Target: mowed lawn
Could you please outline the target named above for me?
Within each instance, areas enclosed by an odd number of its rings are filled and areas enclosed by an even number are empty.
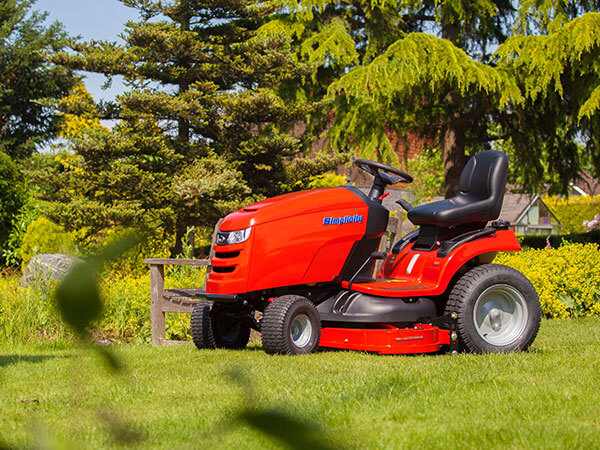
[[[241,351],[199,351],[191,346],[155,348],[143,345],[112,346],[126,366],[122,374],[112,375],[97,354],[73,345],[8,347],[0,344],[0,447],[90,448],[127,446],[141,448],[279,448],[287,438],[298,448],[309,445],[338,448],[534,448],[600,448],[600,319],[543,321],[538,339],[529,352],[504,355],[449,355],[383,356],[354,352],[325,352],[298,357],[269,356],[256,347]]]

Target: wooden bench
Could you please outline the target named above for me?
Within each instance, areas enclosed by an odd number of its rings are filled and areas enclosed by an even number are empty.
[[[176,313],[191,313],[197,300],[195,294],[201,291],[205,291],[206,283],[211,268],[210,263],[212,257],[214,253],[214,243],[218,229],[223,219],[220,219],[215,226],[213,231],[211,247],[208,259],[151,258],[144,259],[144,263],[150,265],[151,283],[151,313],[152,345],[169,345],[180,344],[180,341],[172,341],[166,339],[166,334],[165,313],[169,312]],[[205,277],[203,286],[196,288],[170,289],[165,289],[165,274],[164,267],[168,265],[183,265],[194,266],[200,268],[205,267]]]
[[[170,341],[165,338],[166,332],[165,317],[165,313],[169,312],[176,313],[191,313],[197,300],[195,294],[206,289],[203,287],[199,288],[167,289],[164,288],[164,266],[169,265],[185,265],[201,267],[206,267],[205,284],[210,270],[210,259],[183,259],[161,258],[149,258],[144,260],[145,263],[150,265],[151,281],[151,311],[152,345],[166,345],[178,343],[178,341]]]
[[[211,268],[210,263],[214,250],[212,245],[208,259],[184,259],[162,258],[148,258],[143,261],[150,266],[151,280],[151,312],[152,344],[157,346],[164,345],[173,345],[183,343],[180,341],[166,340],[165,313],[191,313],[197,300],[195,294],[201,291],[205,291],[206,281]],[[172,289],[165,289],[165,272],[163,268],[168,265],[184,265],[206,268],[204,286],[196,288]],[[388,224],[387,233],[381,238],[380,251],[389,251],[401,231],[402,221],[391,217]],[[213,235],[213,244],[218,227],[221,221],[215,227]],[[376,270],[380,268],[382,261],[377,261]]]

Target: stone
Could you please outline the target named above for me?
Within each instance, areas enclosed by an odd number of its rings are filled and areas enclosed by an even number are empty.
[[[74,264],[83,261],[74,256],[63,254],[39,254],[32,257],[24,271],[21,281],[21,286],[29,286],[37,283],[44,284],[50,282],[56,282],[64,278]]]

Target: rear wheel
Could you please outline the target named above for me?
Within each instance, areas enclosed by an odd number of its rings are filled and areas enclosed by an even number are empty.
[[[304,297],[293,295],[287,295],[278,298],[269,304],[265,309],[261,324],[262,342],[264,350],[270,354],[286,354],[291,355],[309,353],[315,350],[319,342],[321,325],[318,312],[314,304]]]
[[[241,349],[246,347],[250,336],[250,328],[235,318],[235,311],[227,308],[217,303],[203,301],[199,301],[195,306],[192,313],[191,322],[191,332],[194,344],[200,349],[209,348]]]
[[[490,264],[486,264],[474,268],[463,275],[452,289],[446,308],[446,313],[456,312],[458,316],[458,330],[459,340],[463,347],[472,352],[479,353],[495,352],[500,353],[527,349],[533,342],[538,332],[541,318],[541,310],[536,290],[527,278],[516,270],[506,266]]]

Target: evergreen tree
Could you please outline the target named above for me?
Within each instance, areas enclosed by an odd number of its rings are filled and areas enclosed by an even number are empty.
[[[40,99],[58,99],[66,95],[77,79],[70,70],[48,61],[54,53],[65,48],[68,42],[68,37],[60,24],[56,22],[48,26],[44,24],[47,14],[31,10],[36,0],[5,0],[0,3],[0,149],[12,157],[20,159],[31,155],[37,144],[55,136],[57,132],[57,116],[53,111],[43,106]]]
[[[322,105],[325,112],[334,111],[334,121],[328,131],[331,147],[348,148],[360,155],[397,163],[396,156],[389,138],[390,133],[401,135],[410,131],[440,145],[443,152],[446,197],[456,194],[459,175],[466,162],[466,155],[495,146],[499,140],[515,154],[521,179],[529,185],[545,180],[539,174],[548,168],[559,168],[563,187],[580,166],[577,158],[564,155],[577,154],[577,135],[593,132],[577,114],[586,94],[576,94],[571,106],[558,107],[556,103],[570,103],[558,91],[543,96],[547,104],[540,110],[540,97],[532,96],[523,79],[536,86],[535,73],[517,73],[529,67],[526,58],[542,58],[545,52],[541,43],[533,53],[523,49],[518,59],[507,63],[507,56],[518,53],[521,42],[516,36],[527,34],[547,34],[585,11],[597,9],[597,2],[540,1],[528,0],[516,5],[508,0],[465,0],[370,2],[355,0],[351,2],[303,0],[285,3],[286,9],[267,27],[272,35],[276,31],[295,40],[299,58],[311,62],[321,59],[314,70],[313,80],[323,72],[329,73],[327,102]],[[563,86],[572,75],[561,61],[554,61],[553,73],[560,69]],[[586,60],[579,66],[591,79],[597,75],[589,70],[590,61]],[[516,37],[505,47],[503,58],[494,50],[512,36]],[[566,111],[578,124],[570,127],[561,119]],[[551,129],[553,143],[543,142],[550,134],[539,131],[538,127]],[[595,97],[587,89],[590,101]],[[549,113],[555,121],[547,122]]]
[[[121,0],[140,12],[140,21],[127,23],[123,35],[125,46],[104,42],[83,43],[76,46],[77,54],[63,53],[55,60],[72,68],[102,73],[108,76],[123,75],[132,88],[113,104],[90,105],[86,115],[121,120],[113,130],[92,130],[85,136],[74,141],[74,151],[79,156],[78,171],[70,170],[63,176],[74,186],[75,196],[54,203],[53,214],[71,227],[90,226],[96,230],[116,224],[162,226],[169,230],[176,227],[178,244],[188,225],[211,225],[220,217],[244,203],[291,190],[313,175],[335,166],[337,159],[324,157],[313,159],[304,156],[303,138],[291,135],[294,125],[304,117],[309,106],[302,104],[288,105],[274,90],[288,78],[300,76],[303,66],[295,65],[286,42],[276,38],[257,37],[255,32],[270,12],[269,6],[250,0],[209,1],[175,0],[171,2],[143,0]]]
[[[272,25],[273,29],[293,31],[302,30],[299,40],[300,53],[313,60],[319,55],[326,56],[318,70],[339,67],[329,86],[329,94],[324,107],[335,112],[334,121],[329,131],[330,145],[335,148],[348,148],[361,156],[372,157],[393,163],[398,162],[389,139],[390,132],[400,136],[410,131],[442,143],[446,181],[446,195],[456,192],[458,177],[466,161],[465,152],[490,138],[487,123],[490,111],[521,95],[513,79],[495,66],[491,49],[506,38],[508,21],[514,11],[509,1],[470,0],[371,2],[362,0],[347,2],[329,0],[324,2],[305,2],[285,4],[289,12]],[[322,27],[308,26],[309,21],[330,24]],[[318,37],[326,32],[331,38]]]
[[[569,182],[577,178],[581,169],[587,169],[600,177],[600,66],[600,13],[585,11],[600,8],[600,2],[587,2],[558,2],[533,8],[531,3],[525,2],[520,11],[522,34],[512,37],[498,49],[502,62],[515,76],[526,99],[523,104],[517,105],[508,113],[499,114],[498,120],[508,137],[507,144],[508,150],[513,154],[517,167],[528,168],[520,173],[524,185],[536,185],[543,181],[555,186],[554,190],[567,194]]]

